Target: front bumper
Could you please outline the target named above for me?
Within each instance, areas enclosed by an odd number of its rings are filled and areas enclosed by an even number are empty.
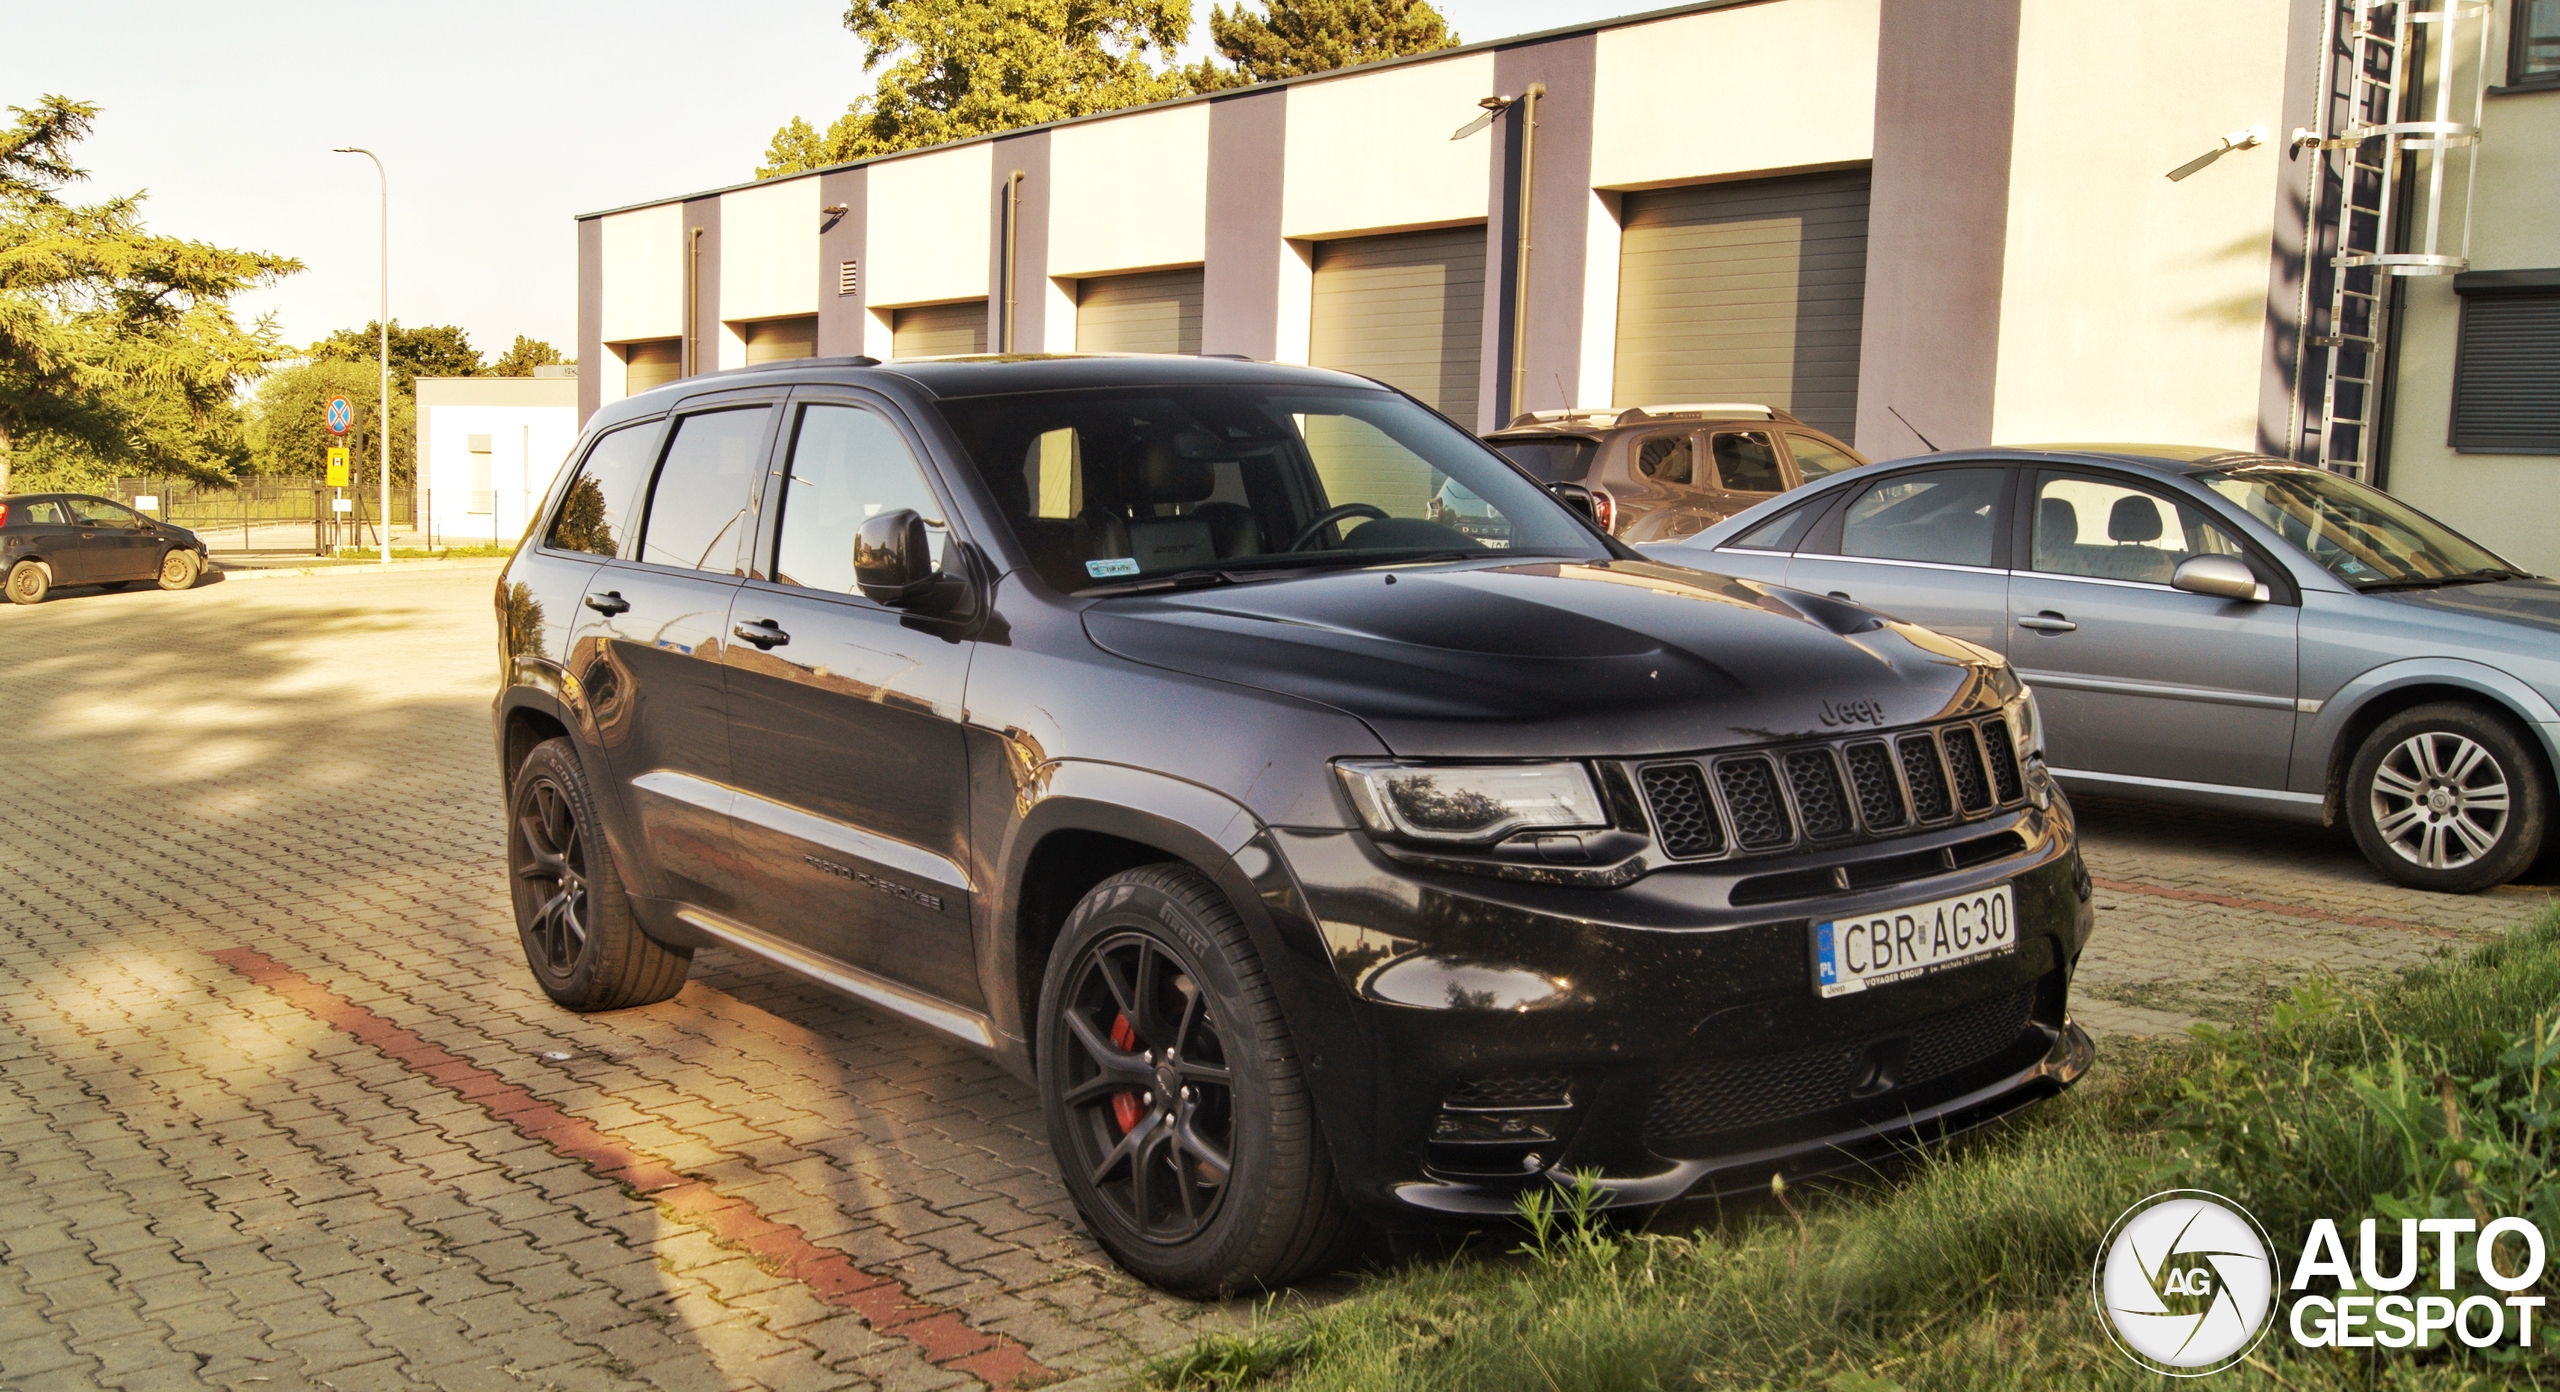
[[[2022,848],[2003,859],[1871,890],[1734,909],[1728,895],[1742,867],[1679,867],[1616,889],[1518,882],[1393,862],[1360,832],[1274,831],[1350,1009],[1356,1038],[1327,1041],[1336,1060],[1355,1050],[1363,1066],[1313,1069],[1339,1172],[1353,1201],[1383,1221],[1508,1214],[1522,1191],[1565,1172],[1595,1172],[1618,1207],[1767,1188],[1771,1174],[1802,1175],[1866,1163],[1890,1149],[1979,1127],[2072,1085],[2087,1071],[2094,1048],[2067,1014],[2069,981],[2094,920],[2066,801],[1857,850],[1893,856],[2013,829]],[[1811,923],[1972,892],[2004,881],[2013,887],[2020,938],[2014,952],[1852,995],[1823,999],[1812,988]]]

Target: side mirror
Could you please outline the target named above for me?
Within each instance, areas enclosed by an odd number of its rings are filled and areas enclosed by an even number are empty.
[[[2243,602],[2263,602],[2269,597],[2249,567],[2237,558],[2225,555],[2198,555],[2189,557],[2178,565],[2171,580],[2172,587],[2182,591]]]
[[[1594,501],[1590,490],[1582,485],[1570,483],[1552,483],[1547,486],[1550,493],[1567,506],[1578,512],[1595,526],[1599,525]]]
[[[868,600],[895,608],[915,603],[935,587],[937,577],[933,569],[929,533],[920,515],[912,509],[898,509],[868,518],[860,525],[854,547],[854,565],[857,589]]]

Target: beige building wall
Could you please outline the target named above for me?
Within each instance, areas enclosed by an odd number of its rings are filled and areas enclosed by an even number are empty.
[[[2022,13],[1993,429],[1996,444],[2111,440],[2255,448],[2276,179],[2301,177],[2284,159],[2283,107],[2288,15],[2284,0],[2161,0],[2141,6],[2026,0]],[[2224,133],[2265,126],[2268,138],[2174,184],[2165,172],[2216,146]]]
[[[581,368],[597,372],[601,400],[608,403],[628,395],[623,361],[609,346],[632,341],[677,337],[683,330],[683,207],[680,201],[617,213],[601,218],[602,338],[608,349],[599,363]]]
[[[1451,133],[1481,112],[1476,103],[1494,92],[1494,54],[1484,52],[1353,76],[1301,83],[1288,89],[1281,232],[1288,238],[1310,238],[1454,224],[1486,217],[1495,142],[1482,134],[1453,142]]]
[[[2398,386],[2395,394],[2387,482],[2390,490],[2531,571],[2560,574],[2560,457],[2454,453],[2449,442],[2452,390],[2460,304],[2448,277],[2410,277],[2403,282],[2399,327]],[[2485,98],[2470,252],[2472,270],[2560,269],[2560,95],[2540,92]],[[2447,251],[2460,251],[2463,159],[2457,155],[2448,167]],[[2502,83],[2507,69],[2502,22],[2492,37],[2489,82]],[[2468,59],[2456,92],[2475,91]],[[2457,103],[2454,120],[2469,120],[2468,103]],[[2464,50],[2476,55],[2476,41],[2466,29]],[[2501,22],[2511,7],[2494,7]]]
[[[739,327],[746,321],[817,313],[818,303],[819,182],[814,176],[767,183],[721,195],[719,313],[724,325],[716,348],[719,368],[745,366],[745,342]]]
[[[865,281],[867,305],[876,310],[989,295],[993,210],[992,143],[980,143],[873,164],[868,175]]]
[[[1113,119],[1060,126],[1051,134],[1049,176],[1048,275],[1063,278],[1195,264],[1205,259],[1210,106],[1192,104]]]
[[[1621,189],[1861,162],[1872,157],[1880,0],[1788,0],[1775,4],[1742,6],[1601,31],[1596,38],[1591,183],[1598,188]],[[1595,380],[1586,362],[1583,380]]]

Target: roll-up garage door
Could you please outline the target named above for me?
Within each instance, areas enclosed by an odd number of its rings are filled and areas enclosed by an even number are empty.
[[[1195,354],[1200,352],[1203,293],[1203,270],[1196,268],[1086,278],[1079,281],[1075,345],[1078,352],[1111,352]]]
[[[898,309],[892,312],[893,356],[900,359],[920,357],[986,353],[988,346],[988,303],[983,299]]]
[[[747,365],[811,357],[815,355],[816,321],[814,315],[753,322],[741,326]]]
[[[627,395],[635,395],[676,380],[681,374],[682,353],[680,340],[671,338],[625,344],[619,347],[626,364],[625,390]]]
[[[1310,323],[1310,363],[1370,376],[1403,389],[1469,428],[1476,427],[1483,323],[1486,231],[1478,225],[1453,230],[1329,241],[1317,244]]]
[[[1783,408],[1845,439],[1854,434],[1870,177],[1859,171],[1630,193],[1625,200],[1613,401],[1622,406],[1710,401],[1761,402]]]

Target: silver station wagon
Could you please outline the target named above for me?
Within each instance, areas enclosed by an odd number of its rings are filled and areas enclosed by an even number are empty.
[[[1950,452],[1870,467],[1779,496],[1680,542],[1643,548],[1660,559],[1842,598],[2003,653],[2039,695],[2052,771],[2069,790],[2236,809],[2350,827],[2370,862],[2399,883],[2444,892],[2472,892],[2515,879],[2542,851],[2560,753],[2560,584],[2531,575],[2392,496],[2337,475],[2254,454],[2175,446],[2093,445]]]

